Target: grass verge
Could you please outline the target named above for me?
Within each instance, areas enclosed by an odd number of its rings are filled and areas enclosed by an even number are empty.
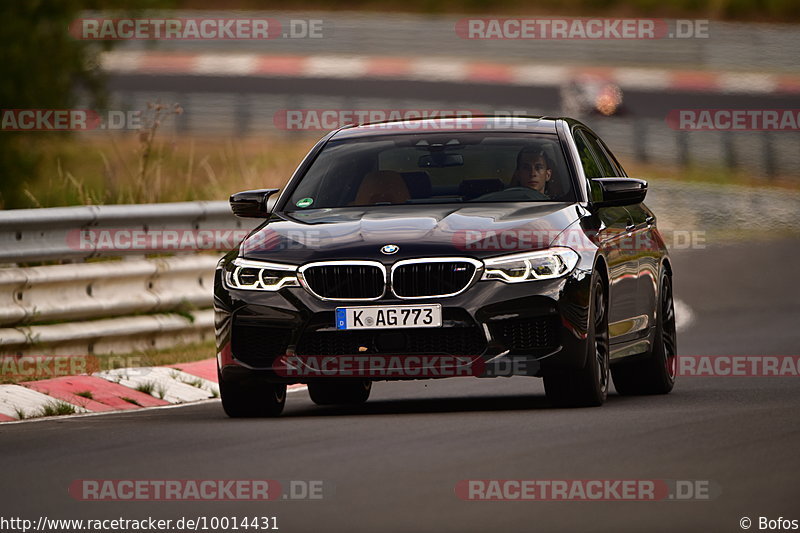
[[[142,177],[143,145],[137,136],[126,134],[98,136],[90,134],[78,135],[44,134],[36,137],[35,149],[44,156],[36,174],[25,179],[23,189],[27,203],[16,207],[43,207],[212,200],[225,200],[233,192],[246,189],[283,186],[305,154],[321,135],[236,139],[205,138],[172,140],[155,139],[148,149],[146,177]]]
[[[649,180],[667,180],[675,182],[702,183],[721,185],[736,185],[752,187],[795,190],[800,190],[800,175],[791,176],[785,175],[771,178],[737,169],[730,169],[722,167],[692,166],[677,169],[670,166],[629,162],[623,158],[619,158],[629,176]]]
[[[232,192],[254,188],[283,187],[300,161],[322,134],[317,132],[309,134],[242,139],[196,138],[152,141],[145,187],[138,168],[142,163],[142,142],[135,136],[123,134],[102,136],[88,135],[79,136],[45,135],[37,138],[37,149],[44,154],[43,163],[37,175],[30,177],[25,184],[27,207],[41,207],[210,200],[226,200]],[[642,178],[702,183],[726,184],[800,190],[800,176],[779,176],[768,178],[741,170],[712,167],[691,166],[684,168],[654,164],[643,164],[624,158],[620,158],[629,175]]]

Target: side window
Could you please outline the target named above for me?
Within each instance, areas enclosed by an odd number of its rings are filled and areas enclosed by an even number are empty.
[[[596,157],[595,156],[587,141],[580,130],[576,130],[574,136],[577,149],[580,156],[582,166],[587,179],[603,177],[604,175],[598,166]]]
[[[621,165],[610,150],[602,140],[598,141],[600,146],[603,150],[608,159],[617,171],[616,176],[623,177],[628,177],[626,173]]]
[[[590,148],[591,152],[595,155],[601,174],[598,176],[591,176],[594,177],[617,177],[622,176],[618,169],[610,160],[605,151],[600,144],[599,140],[593,135],[587,131],[580,131],[580,135],[585,138],[585,141]]]

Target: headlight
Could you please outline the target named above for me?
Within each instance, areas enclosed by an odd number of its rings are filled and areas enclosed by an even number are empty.
[[[300,286],[296,274],[297,267],[292,265],[254,261],[237,258],[230,265],[224,276],[229,287],[237,289],[265,291],[276,291],[287,286]]]
[[[565,275],[572,271],[577,264],[580,256],[572,249],[563,247],[553,247],[546,250],[508,255],[484,260],[485,266],[482,280],[498,280],[508,283],[513,283],[538,280],[554,279]]]

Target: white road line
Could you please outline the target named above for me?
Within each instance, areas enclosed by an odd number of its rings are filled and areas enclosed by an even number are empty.
[[[140,71],[141,64],[146,56],[145,52],[133,51],[117,51],[113,52],[104,52],[100,54],[100,65],[102,69],[108,72],[133,73]]]
[[[467,63],[461,60],[439,59],[420,59],[412,62],[409,78],[430,81],[457,81],[455,82],[467,81]]]
[[[359,56],[310,56],[305,61],[304,75],[307,77],[356,78],[364,77],[367,73],[367,60]]]
[[[718,84],[721,89],[726,92],[744,93],[767,94],[775,92],[778,86],[778,82],[776,77],[770,75],[755,73],[725,73],[718,76]]]
[[[254,74],[259,56],[255,54],[201,54],[194,59],[193,74],[214,75],[241,76]]]
[[[517,85],[534,86],[558,86],[568,81],[571,77],[571,72],[569,68],[564,66],[527,64],[512,67],[512,77],[513,83]]]
[[[121,410],[97,412],[86,412],[78,414],[58,416],[43,417],[39,417],[20,420],[2,422],[0,425],[9,424],[19,424],[26,423],[43,422],[55,420],[76,419],[108,415],[145,412],[150,410],[182,408],[206,403],[219,402],[219,399],[206,399],[188,403],[176,404],[171,404],[160,406],[147,407],[135,410]]]
[[[78,414],[59,416],[28,418],[28,419],[0,422],[0,425],[51,421],[55,419],[61,420],[74,418],[76,419],[99,416],[118,414],[135,413],[143,412],[151,410],[156,410],[180,408],[188,407],[196,405],[217,402],[221,401],[217,398],[213,398],[177,404],[172,404],[160,406],[147,407],[135,410],[121,410],[97,412],[81,412]],[[306,385],[287,389],[287,393],[300,392],[308,390]],[[46,398],[53,399],[47,395]],[[15,416],[13,413],[9,416]],[[30,392],[35,392],[27,389]]]
[[[663,70],[628,68],[618,68],[613,70],[613,80],[624,89],[665,90],[671,86],[671,79],[670,75],[667,71]]]

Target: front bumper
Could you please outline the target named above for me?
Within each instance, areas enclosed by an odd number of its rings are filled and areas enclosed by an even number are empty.
[[[414,303],[438,303],[442,305],[443,323],[442,328],[340,331],[335,329],[335,308],[347,305],[407,305],[408,301],[387,296],[379,300],[363,303],[347,303],[321,300],[300,287],[287,287],[277,292],[262,292],[231,289],[223,284],[218,273],[215,285],[215,303],[218,364],[224,379],[234,380],[258,378],[276,382],[293,383],[311,381],[306,377],[291,377],[274,370],[273,365],[280,356],[331,356],[442,355],[458,356],[474,367],[473,375],[484,377],[519,375],[538,376],[568,368],[581,368],[585,364],[591,273],[578,266],[570,275],[556,280],[508,284],[497,281],[478,281],[461,294],[444,298],[418,299]]]

